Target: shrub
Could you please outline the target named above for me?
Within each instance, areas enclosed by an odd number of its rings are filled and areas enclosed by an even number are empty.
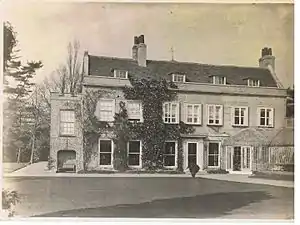
[[[47,166],[48,170],[50,170],[54,168],[54,166],[55,160],[51,157],[49,155],[48,160]]]
[[[7,210],[8,212],[8,216],[11,217],[15,215],[15,211],[13,209],[16,204],[20,202],[20,198],[18,193],[16,191],[2,190],[2,209]]]

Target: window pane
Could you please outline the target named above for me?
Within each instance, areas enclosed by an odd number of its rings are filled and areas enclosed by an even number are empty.
[[[105,152],[107,153],[112,151],[111,146],[112,148],[112,144],[110,140],[101,140],[100,143],[100,152]]]
[[[170,155],[172,156],[168,155],[164,155],[164,166],[175,166],[175,155]]]
[[[239,117],[235,117],[234,120],[234,124],[239,125]]]
[[[244,116],[245,114],[245,108],[243,108],[239,109],[241,110],[241,116]]]
[[[216,155],[209,155],[208,160],[208,166],[218,166],[218,156]]]
[[[140,155],[138,154],[129,154],[128,157],[128,165],[131,166],[139,166]]]
[[[188,158],[188,165],[192,165],[190,164],[194,165],[192,164],[197,164],[196,155],[189,155]]]
[[[195,143],[188,143],[188,154],[196,154],[197,148],[197,144]]]
[[[100,153],[100,165],[111,165],[111,153]]]
[[[209,143],[209,154],[218,154],[219,152],[219,144],[217,143]]]
[[[129,144],[129,153],[140,153],[140,141],[130,141]]]
[[[260,121],[260,125],[267,125],[265,123],[265,119],[263,118],[261,118]]]
[[[175,142],[166,142],[165,144],[165,148],[164,151],[165,149],[165,154],[174,154],[175,156]]]
[[[239,108],[235,108],[234,113],[235,116],[239,116]]]
[[[62,110],[64,111],[60,111],[60,121],[63,122],[75,122],[75,112],[70,110]]]
[[[261,117],[265,117],[265,109],[261,109],[260,111],[260,115]]]
[[[141,104],[136,102],[129,102],[128,105],[128,118],[131,119],[140,120],[141,116]]]

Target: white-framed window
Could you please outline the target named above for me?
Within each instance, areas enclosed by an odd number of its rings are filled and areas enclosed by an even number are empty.
[[[73,110],[60,110],[60,135],[75,135],[75,111]]]
[[[184,121],[188,124],[201,124],[202,116],[202,105],[200,104],[185,104],[186,121]]]
[[[181,82],[182,83],[186,81],[185,76],[186,75],[180,74],[172,74],[172,81],[175,82]]]
[[[273,108],[269,108],[259,107],[258,110],[258,126],[269,127],[273,127],[274,123],[274,110]]]
[[[247,107],[236,106],[232,107],[232,125],[235,126],[248,126],[248,107]]]
[[[223,106],[221,105],[215,105],[209,104],[211,105],[207,105],[208,122],[208,125],[222,125],[223,123]]]
[[[129,141],[128,144],[128,166],[131,167],[140,167],[142,166],[141,157],[141,151],[142,147],[141,145],[141,141],[137,140],[139,141]]]
[[[128,79],[128,71],[124,70],[114,70],[114,76],[115,78]]]
[[[248,82],[247,81],[248,86],[253,87],[259,87],[260,85],[260,80],[249,79],[247,80]]]
[[[128,119],[129,121],[133,121],[142,122],[143,118],[142,109],[142,103],[139,101],[132,100],[128,101],[127,102],[127,107]]]
[[[179,103],[177,102],[165,102],[163,105],[163,118],[165,123],[168,123],[175,124],[179,123]]]
[[[99,165],[102,166],[107,166],[111,167],[112,166],[113,158],[113,141],[109,139],[99,139]]]
[[[175,141],[166,141],[164,144],[163,164],[165,168],[173,168],[177,166],[177,142]]]
[[[115,100],[113,99],[100,99],[98,103],[99,120],[102,121],[107,121],[109,122],[114,121],[115,109]]]
[[[224,76],[213,76],[213,84],[224,85],[226,85],[226,77]]]
[[[220,143],[218,142],[209,142],[208,145],[208,167],[219,167],[220,165]]]

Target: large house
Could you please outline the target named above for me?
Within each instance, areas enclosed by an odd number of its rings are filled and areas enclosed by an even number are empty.
[[[119,110],[119,101],[125,101],[129,119],[143,123],[143,109],[140,101],[126,101],[122,87],[131,85],[128,77],[133,76],[157,76],[173,82],[178,86],[177,101],[163,103],[163,119],[165,123],[176,124],[182,121],[194,127],[193,133],[182,136],[183,159],[182,168],[185,172],[189,164],[193,162],[200,166],[200,170],[221,169],[236,173],[250,173],[255,170],[266,167],[272,158],[271,151],[274,141],[279,134],[283,136],[282,140],[286,141],[286,134],[291,140],[294,134],[286,131],[285,124],[287,90],[282,87],[275,73],[275,59],[270,48],[263,48],[261,52],[258,67],[252,67],[213,65],[187,62],[152,60],[147,60],[147,47],[144,41],[144,36],[134,37],[134,44],[132,48],[132,58],[116,58],[90,55],[85,51],[83,66],[84,75],[82,95],[51,93],[51,157],[54,162],[55,169],[59,170],[76,164],[76,172],[84,169],[83,131],[80,124],[82,119],[75,115],[74,108],[76,104],[82,105],[82,97],[88,90],[103,90],[106,94],[98,100],[95,114],[99,121],[113,122],[115,113]],[[94,153],[87,165],[88,170],[114,170],[113,166],[115,146],[111,132],[105,132],[98,137],[93,146]],[[130,140],[127,145],[128,163],[129,167],[136,170],[143,169],[143,140]],[[178,140],[166,140],[164,152],[164,165],[167,170],[178,169]],[[276,145],[286,148],[280,141]],[[287,146],[293,148],[293,143],[289,142]]]

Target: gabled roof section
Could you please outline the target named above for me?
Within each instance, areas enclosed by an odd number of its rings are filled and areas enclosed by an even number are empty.
[[[128,71],[129,76],[147,77],[151,77],[155,76],[169,80],[172,80],[171,73],[186,74],[186,82],[207,83],[211,83],[211,76],[225,76],[228,85],[247,85],[247,79],[260,79],[260,86],[271,87],[277,87],[276,81],[273,79],[272,75],[268,69],[251,67],[240,67],[236,66],[214,65],[194,63],[171,61],[165,61],[147,60],[147,67],[140,67],[135,60],[127,58],[117,58],[89,55],[89,75],[113,77],[113,70],[118,69]]]

